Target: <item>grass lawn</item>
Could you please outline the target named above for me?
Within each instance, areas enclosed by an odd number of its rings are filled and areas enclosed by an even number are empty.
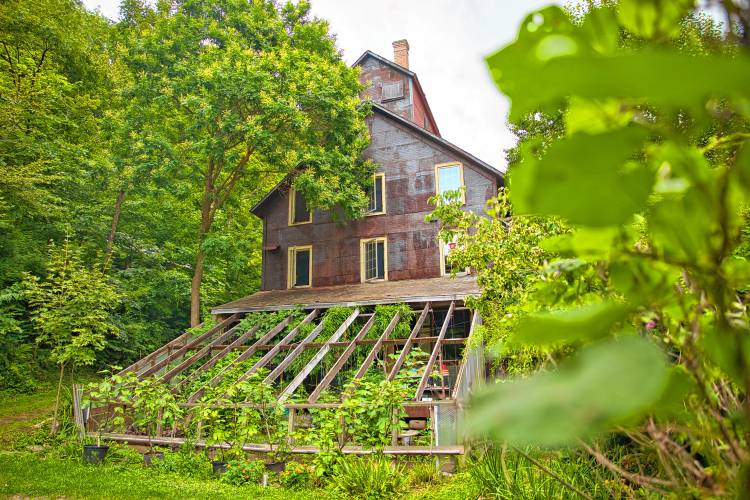
[[[324,489],[309,488],[299,491],[271,487],[265,488],[253,485],[238,487],[221,483],[215,478],[208,479],[148,469],[139,464],[115,462],[94,466],[84,464],[80,458],[79,445],[71,443],[73,447],[58,453],[38,424],[50,418],[56,392],[50,384],[31,395],[14,395],[0,394],[0,498],[23,497],[43,498],[130,499],[156,498],[267,499],[300,500],[304,499],[331,498],[331,492]],[[466,478],[459,476],[455,479],[412,489],[404,498],[409,499],[450,500],[477,497],[468,491]],[[38,439],[23,439],[33,435],[41,439],[43,453],[33,453],[27,444]]]
[[[90,466],[74,460],[42,459],[31,453],[2,453],[0,457],[0,496],[5,497],[19,496],[26,497],[80,498],[95,499],[192,498],[236,499],[260,498],[294,500],[324,498],[324,493],[315,490],[295,491],[276,488],[263,488],[259,486],[234,487],[215,480],[203,480],[188,478],[175,474],[158,474],[142,467],[114,465]]]

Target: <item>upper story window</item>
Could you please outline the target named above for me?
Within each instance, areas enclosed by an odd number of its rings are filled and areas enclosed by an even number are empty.
[[[312,246],[294,246],[288,248],[288,288],[302,288],[311,286],[312,264]]]
[[[403,81],[394,82],[386,83],[382,84],[382,101],[395,100],[400,99],[404,97],[404,85]]]
[[[300,192],[292,188],[289,192],[289,225],[307,224],[312,222],[312,213],[308,208],[305,198]]]
[[[439,164],[435,166],[436,194],[441,195],[449,191],[461,191],[461,201],[465,204],[465,195],[463,169],[462,163],[446,163],[444,164]]]
[[[387,241],[385,237],[366,239],[361,240],[360,245],[361,269],[361,281],[365,282],[387,280]]]
[[[385,194],[385,173],[376,173],[373,177],[373,184],[370,193],[370,200],[368,210],[366,215],[377,215],[386,213]]]

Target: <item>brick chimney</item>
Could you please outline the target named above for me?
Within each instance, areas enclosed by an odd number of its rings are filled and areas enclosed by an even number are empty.
[[[407,69],[409,68],[409,60],[408,56],[409,52],[409,45],[406,39],[396,41],[392,42],[394,53],[394,62],[399,65]]]

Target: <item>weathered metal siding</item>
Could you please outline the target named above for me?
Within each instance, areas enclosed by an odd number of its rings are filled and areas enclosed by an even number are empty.
[[[367,57],[360,65],[360,82],[364,85],[366,89],[362,94],[363,99],[370,100],[380,104],[402,117],[414,122],[413,103],[413,98],[412,93],[414,89],[410,82],[410,77],[403,73],[389,66],[384,65],[383,63],[372,57]],[[402,82],[404,91],[404,98],[383,101],[383,84]],[[421,121],[418,125],[422,126]]]
[[[272,197],[264,208],[266,248],[278,245],[278,249],[264,251],[264,290],[286,289],[288,246],[313,245],[312,283],[314,287],[358,283],[360,279],[360,238],[387,236],[388,246],[388,280],[433,278],[440,275],[438,238],[438,224],[425,222],[424,217],[433,210],[426,200],[435,193],[434,169],[436,164],[457,161],[464,165],[464,178],[467,189],[466,209],[482,213],[487,199],[495,195],[498,182],[482,169],[458,157],[450,151],[398,123],[379,114],[374,114],[368,119],[371,132],[371,143],[364,155],[375,162],[386,177],[386,214],[367,217],[342,224],[334,222],[326,211],[315,211],[312,224],[288,226],[288,194],[280,191]]]

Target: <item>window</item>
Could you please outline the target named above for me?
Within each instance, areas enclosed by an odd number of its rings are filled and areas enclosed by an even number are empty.
[[[386,212],[385,203],[385,173],[376,173],[373,177],[373,185],[370,194],[370,201],[367,215],[374,215],[383,214]]]
[[[366,239],[361,240],[360,254],[361,258],[361,282],[367,282],[372,281],[387,280],[387,241],[385,237],[380,238]]]
[[[386,83],[382,85],[382,99],[383,101],[400,99],[404,97],[404,88],[403,81],[398,81],[400,82]]]
[[[456,248],[457,242],[454,240],[450,242],[439,241],[440,249],[440,255],[441,263],[440,261],[441,275],[446,276],[451,276],[455,269],[457,276],[463,276],[469,274],[469,268],[461,269],[455,268],[455,266],[448,262],[448,257],[449,253]]]
[[[288,248],[288,288],[302,288],[311,286],[312,262],[312,246],[296,246]]]
[[[461,201],[465,203],[464,181],[463,174],[463,169],[461,163],[448,163],[446,164],[438,164],[435,168],[436,190],[436,194],[439,195],[443,194],[449,191],[461,190]]]
[[[289,225],[307,224],[312,222],[312,212],[308,209],[306,201],[303,195],[299,192],[292,188],[289,192]]]

